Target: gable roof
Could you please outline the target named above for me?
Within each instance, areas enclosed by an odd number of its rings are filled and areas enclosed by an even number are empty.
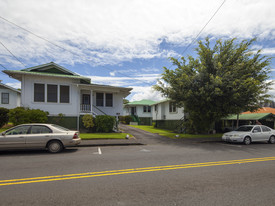
[[[156,102],[151,105],[155,105],[163,103],[169,101],[170,101],[172,100],[168,98],[160,101],[158,101]]]
[[[143,100],[130,102],[125,105],[149,105],[150,106],[156,102],[152,100],[144,100],[146,99]]]
[[[275,115],[275,108],[267,107],[263,107],[253,112],[247,111],[248,112],[244,112],[241,114],[245,114],[260,113],[271,113]]]
[[[16,79],[20,81],[22,80],[22,75],[26,74],[30,75],[43,76],[60,77],[65,78],[79,79],[84,81],[86,83],[90,83],[91,79],[87,77],[81,76],[53,62],[49,62],[51,63],[44,64],[29,68],[20,70],[4,70],[3,72]]]
[[[14,88],[4,84],[0,82],[0,86],[4,87],[20,94],[21,94],[21,91],[18,90]]]

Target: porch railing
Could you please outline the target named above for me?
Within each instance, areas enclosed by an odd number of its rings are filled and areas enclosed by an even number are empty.
[[[81,104],[80,107],[80,111],[83,112],[91,112],[91,105],[89,104]]]

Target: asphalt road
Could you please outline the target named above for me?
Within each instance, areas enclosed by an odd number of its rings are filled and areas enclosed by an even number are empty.
[[[50,154],[45,151],[0,151],[0,205],[127,205],[241,205],[275,205],[275,145],[260,143],[250,145],[232,144],[223,143],[216,139],[208,139],[200,141],[185,140],[171,140],[135,130],[135,137],[147,145],[124,146],[88,147],[70,148],[59,154]]]

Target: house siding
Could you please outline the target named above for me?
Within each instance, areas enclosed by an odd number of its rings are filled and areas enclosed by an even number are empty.
[[[17,92],[7,88],[0,86],[0,107],[3,107],[8,109],[12,109],[20,106],[20,95],[21,97],[20,93]],[[8,93],[9,95],[9,103],[7,104],[2,104],[2,96],[1,94],[3,93]]]

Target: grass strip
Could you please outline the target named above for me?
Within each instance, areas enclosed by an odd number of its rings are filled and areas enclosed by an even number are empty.
[[[136,125],[128,125],[135,128],[136,128],[152,133],[156,133],[162,136],[165,136],[174,139],[191,138],[209,138],[214,137],[221,138],[222,136],[222,134],[188,134],[184,134],[176,133],[170,130],[160,129],[152,127],[154,126]]]

